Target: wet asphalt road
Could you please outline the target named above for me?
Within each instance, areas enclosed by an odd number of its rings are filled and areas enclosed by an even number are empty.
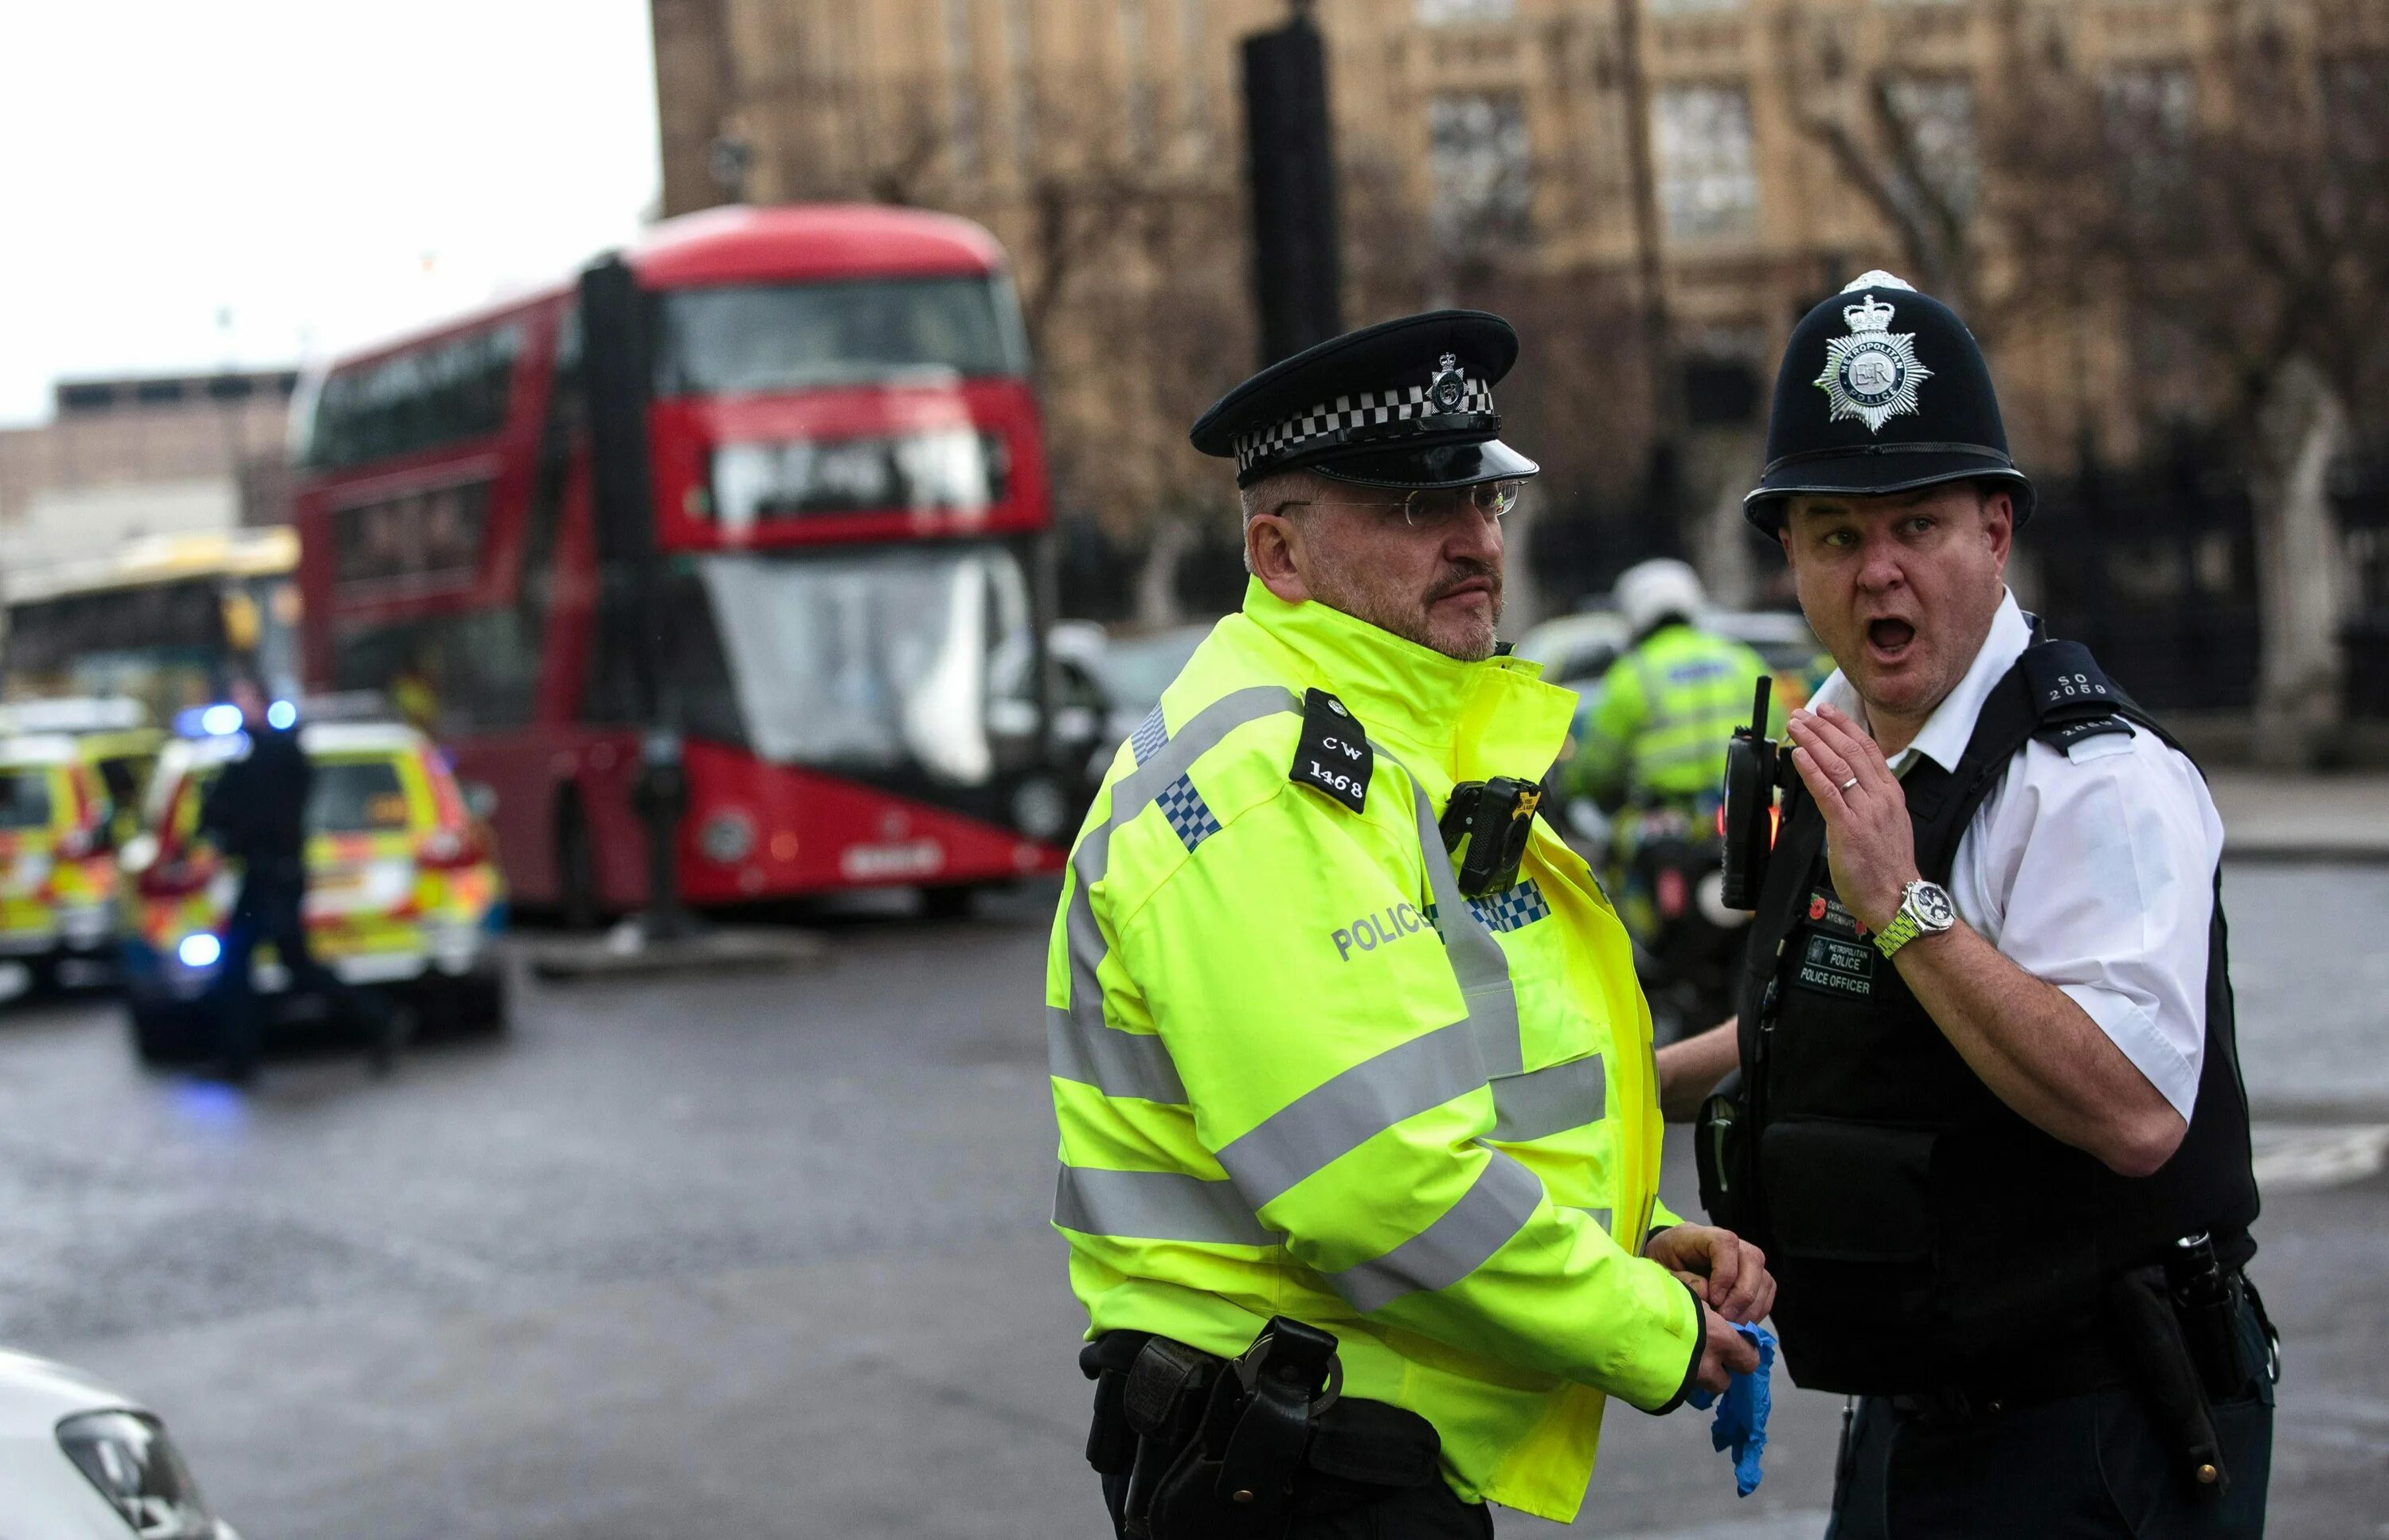
[[[318,1536],[1094,1536],[1106,1533],[1080,1453],[1087,1394],[1071,1363],[1078,1325],[1046,1215],[1054,1155],[1039,1010],[1048,895],[1025,892],[957,924],[851,918],[832,927],[829,960],[794,974],[523,986],[508,1038],[425,1047],[383,1083],[344,1053],[277,1061],[253,1098],[139,1071],[104,998],[0,1009],[0,1341],[90,1367],[164,1412],[220,1508],[252,1540]],[[2389,1535],[2389,1394],[2380,1383],[2389,1292],[2389,1180],[2379,1170],[2389,1114],[2388,868],[2244,867],[2229,874],[2248,1074],[2270,1179],[2257,1275],[2289,1338],[2274,1493],[2274,1535]],[[1580,1532],[1756,1540],[1821,1533],[1839,1401],[1781,1396],[1764,1487],[1744,1503],[1690,1415],[1656,1421],[1616,1408]],[[1682,1139],[1670,1145],[1670,1201],[1692,1204]],[[1509,1514],[1504,1535],[1553,1533]]]

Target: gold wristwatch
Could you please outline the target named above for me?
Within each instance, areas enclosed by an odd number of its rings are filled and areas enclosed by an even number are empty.
[[[1935,884],[1917,879],[1905,885],[1899,908],[1891,923],[1877,934],[1873,942],[1884,957],[1891,958],[1900,948],[1920,935],[1943,933],[1951,928],[1957,919],[1953,903],[1946,889]]]

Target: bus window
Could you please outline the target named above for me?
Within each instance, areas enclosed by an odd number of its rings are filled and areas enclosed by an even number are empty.
[[[1002,277],[965,276],[768,286],[727,286],[671,292],[659,297],[655,362],[658,398],[804,388],[928,370],[949,376],[1019,375],[1027,371],[1009,286]]]
[[[951,549],[900,548],[805,557],[709,555],[696,559],[719,639],[726,706],[735,709],[742,741],[766,760],[883,770],[917,767],[948,784],[982,784],[995,769],[989,718],[995,674],[1006,655],[1027,651],[1028,605],[1026,581],[1014,556],[998,547]],[[684,689],[682,697],[695,706],[709,693]]]
[[[324,382],[313,409],[303,464],[313,467],[335,467],[409,453],[494,432],[505,420],[515,363],[522,347],[522,327],[512,322],[330,375]]]

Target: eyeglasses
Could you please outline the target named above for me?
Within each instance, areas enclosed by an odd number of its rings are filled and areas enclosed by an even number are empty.
[[[1324,505],[1400,511],[1405,523],[1414,528],[1447,524],[1466,509],[1496,522],[1515,506],[1525,484],[1521,478],[1479,483],[1458,489],[1417,489],[1399,500],[1289,500],[1278,505],[1281,509],[1300,505]]]

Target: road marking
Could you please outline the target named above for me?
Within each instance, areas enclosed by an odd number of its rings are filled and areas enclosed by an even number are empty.
[[[2363,1180],[2379,1173],[2389,1161],[2389,1125],[2310,1126],[2257,1123],[2251,1127],[2255,1174],[2260,1191],[2268,1195],[2322,1190]]]

